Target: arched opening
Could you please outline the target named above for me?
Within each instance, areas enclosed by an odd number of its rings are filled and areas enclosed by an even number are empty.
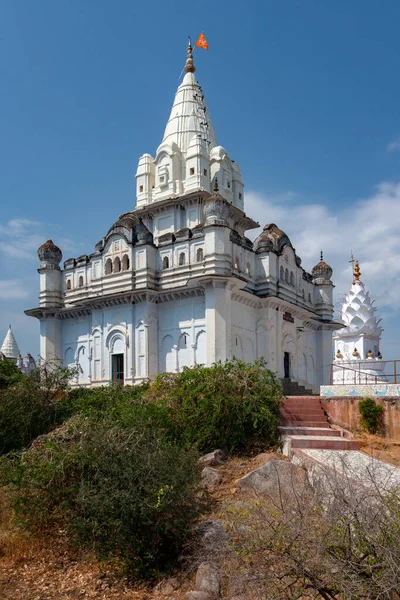
[[[196,258],[197,262],[199,262],[203,261],[203,250],[202,248],[198,248],[196,254]]]
[[[83,287],[84,283],[83,276],[79,276],[78,283],[78,287]]]
[[[289,272],[287,268],[285,270],[285,282],[288,283],[289,283]]]
[[[290,285],[294,287],[294,273],[292,272],[290,272]]]
[[[180,266],[184,265],[186,261],[185,255],[186,254],[182,252],[181,254],[180,252],[179,259],[179,264]]]
[[[129,259],[128,255],[125,254],[122,259],[122,270],[126,271],[127,270],[129,269],[130,265]]]
[[[67,290],[71,290],[71,281],[69,278],[67,281],[66,288]]]
[[[119,257],[116,257],[114,260],[113,268],[114,272],[120,272],[121,270],[121,262]]]
[[[105,273],[106,275],[111,274],[113,270],[112,263],[111,259],[109,258],[108,258],[105,264]]]
[[[163,259],[162,264],[162,268],[164,269],[168,269],[169,267],[169,258],[168,256],[164,256]]]
[[[250,263],[246,263],[246,275],[250,276],[251,272],[250,274]]]
[[[280,279],[283,283],[284,279],[284,268],[282,265],[280,268]]]
[[[237,271],[241,270],[240,269],[240,264],[238,256],[237,258],[236,256],[234,266]]]

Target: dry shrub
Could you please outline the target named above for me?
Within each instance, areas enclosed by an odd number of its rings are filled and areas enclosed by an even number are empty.
[[[199,560],[212,560],[219,564],[228,596],[248,600],[272,600],[318,598],[326,600],[377,600],[398,600],[400,596],[400,497],[396,489],[382,490],[378,479],[372,471],[365,486],[355,485],[350,478],[333,474],[324,470],[314,477],[315,488],[297,487],[293,479],[292,497],[282,496],[277,485],[276,495],[237,502],[224,509],[220,526],[226,535],[203,536],[202,548],[199,553]]]

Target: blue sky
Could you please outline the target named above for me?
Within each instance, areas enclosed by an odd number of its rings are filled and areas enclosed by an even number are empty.
[[[36,247],[50,236],[62,249],[64,258],[90,252],[119,214],[134,208],[134,178],[138,157],[146,151],[153,154],[161,139],[185,57],[187,35],[194,37],[203,29],[211,50],[195,52],[198,79],[204,89],[219,141],[240,164],[246,188],[246,211],[264,224],[273,220],[288,233],[308,270],[317,262],[321,244],[327,261],[335,268],[336,300],[347,291],[350,281],[348,260],[351,248],[360,259],[363,278],[384,318],[383,350],[385,359],[400,357],[398,342],[400,330],[400,242],[397,230],[400,219],[400,38],[398,34],[400,3],[394,0],[375,1],[257,0],[246,2],[177,1],[144,3],[131,0],[38,0],[2,0],[0,7],[0,69],[2,88],[0,99],[0,338],[11,322],[22,352],[38,353],[38,324],[23,314],[23,310],[37,305],[38,284]]]

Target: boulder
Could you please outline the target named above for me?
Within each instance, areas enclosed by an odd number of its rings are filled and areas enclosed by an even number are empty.
[[[179,583],[177,579],[173,578],[169,578],[167,579],[162,581],[155,587],[155,591],[160,594],[163,595],[169,595],[179,588]]]
[[[222,465],[225,461],[225,455],[221,450],[217,449],[212,452],[205,455],[200,458],[199,461],[200,465],[204,466],[218,466]]]
[[[201,591],[188,591],[185,596],[185,600],[212,600],[212,598],[208,593]]]
[[[273,459],[268,462],[257,469],[247,474],[238,481],[239,487],[253,489],[256,494],[268,497],[279,503],[285,504],[295,497],[296,494],[302,494],[309,488],[306,470],[289,462],[283,460]]]
[[[201,523],[196,527],[195,531],[197,535],[201,538],[201,542],[208,547],[214,547],[223,545],[227,545],[230,539],[230,535],[226,530],[226,524],[224,521],[214,520],[209,520]]]
[[[217,470],[210,467],[205,467],[201,473],[201,482],[202,486],[210,490],[214,489],[218,486],[222,479],[221,475]]]
[[[208,562],[202,562],[198,568],[196,575],[196,587],[198,591],[205,592],[212,598],[218,598],[220,593],[220,578],[218,570],[214,565]]]

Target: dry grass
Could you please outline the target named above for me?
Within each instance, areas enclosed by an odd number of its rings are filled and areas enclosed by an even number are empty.
[[[163,595],[156,590],[145,586],[130,587],[125,580],[117,576],[110,567],[98,562],[93,555],[73,550],[61,534],[55,539],[48,536],[37,539],[15,529],[12,524],[12,516],[8,510],[5,492],[0,489],[0,600],[154,600],[165,599],[184,600],[186,591],[193,588],[193,573],[183,572],[177,573],[181,586],[169,596]],[[270,453],[248,458],[233,457],[219,468],[222,476],[222,482],[216,491],[211,494],[215,502],[213,512],[204,518],[208,519],[219,518],[221,507],[228,500],[240,500],[249,493],[241,491],[236,485],[237,479],[263,464],[275,454]]]
[[[367,454],[377,459],[394,465],[400,468],[400,442],[399,442],[382,437],[378,435],[374,435],[363,432],[356,432],[354,435],[355,439],[360,442],[360,449]]]

